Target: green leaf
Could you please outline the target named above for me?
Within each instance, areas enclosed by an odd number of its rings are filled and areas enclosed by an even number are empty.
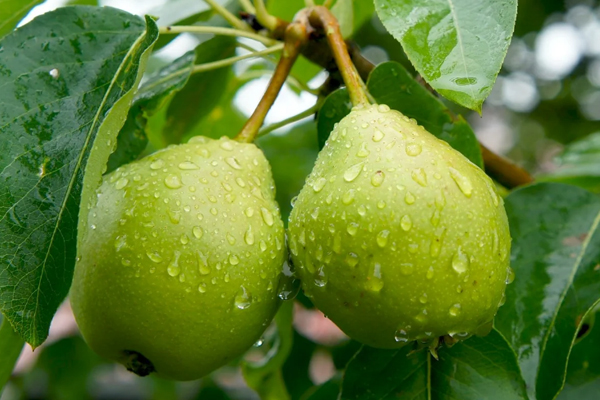
[[[25,341],[13,330],[8,320],[2,317],[0,313],[0,396],[1,398],[1,393],[4,386],[8,381],[22,350]]]
[[[0,0],[0,10],[3,10],[0,14],[0,38],[2,37],[12,30],[27,14],[33,7],[43,2],[43,0]]]
[[[181,90],[187,82],[192,72],[195,56],[195,52],[188,52],[148,78],[138,91],[130,108],[127,119],[117,138],[117,148],[109,157],[107,173],[124,164],[132,161],[137,158],[146,147],[148,141],[146,130],[148,119],[152,116],[168,102],[176,92]]]
[[[337,19],[339,23],[341,33],[344,38],[348,38],[353,33],[354,29],[354,17],[353,0],[337,0],[331,9],[331,11]]]
[[[349,114],[352,108],[348,93],[346,88],[341,88],[328,95],[318,113],[317,120],[317,132],[319,149],[323,148],[327,139],[334,128],[335,124],[339,122],[344,117]]]
[[[293,329],[292,325],[293,315],[293,301],[283,302],[275,318],[277,330],[274,336],[267,341],[270,343],[263,343],[263,346],[269,346],[269,350],[261,360],[252,362],[247,361],[242,364],[242,370],[246,383],[259,394],[262,400],[281,400],[290,399],[283,380],[281,369],[290,353],[293,342]]]
[[[563,387],[569,355],[581,323],[600,298],[600,198],[582,189],[567,185],[551,183],[541,183],[517,190],[505,198],[512,238],[511,265],[515,272],[516,280],[506,288],[506,305],[501,307],[495,320],[496,328],[503,333],[518,355],[518,360],[531,397],[539,400],[553,399]]]
[[[0,307],[5,316],[24,339],[36,348],[45,340],[53,314],[69,290],[76,254],[76,235],[78,228],[87,227],[87,211],[95,198],[95,192],[140,79],[149,50],[158,35],[158,29],[152,20],[145,21],[117,9],[79,6],[58,9],[43,15],[5,37],[0,43],[0,133],[0,224]]]
[[[387,104],[390,108],[398,110],[407,116],[414,119],[433,135],[447,142],[455,149],[459,151],[479,167],[483,169],[483,162],[478,142],[469,124],[460,116],[456,116],[440,101],[426,89],[414,80],[402,65],[396,62],[387,62],[379,65],[371,72],[368,82],[368,88],[371,94],[379,104]],[[322,147],[333,128],[334,124],[350,112],[351,104],[344,88],[329,95],[320,111],[318,121],[318,135],[320,147]]]
[[[186,86],[174,96],[167,110],[167,118],[163,133],[166,143],[180,143],[187,132],[202,119],[208,115],[219,102],[227,86],[227,82],[231,75],[231,66],[195,74],[190,78]],[[196,49],[196,65],[231,57],[235,54],[236,44],[235,38],[223,36],[217,36],[199,45]]]
[[[326,382],[316,387],[307,394],[308,395],[303,396],[303,400],[327,400],[336,399],[340,391],[341,378],[338,374]]]
[[[556,159],[559,165],[558,169],[547,175],[540,178],[543,180],[573,184],[595,192],[600,192],[600,131],[570,144],[565,149]]]
[[[480,112],[482,103],[489,94],[499,72],[508,48],[515,24],[517,8],[517,0],[431,0],[426,2],[417,0],[375,0],[376,10],[384,26],[402,45],[405,52],[416,69],[434,89],[447,98],[463,106]]]
[[[515,355],[509,345],[499,332],[493,330],[487,337],[473,337],[457,344],[450,349],[444,348],[439,349],[439,360],[432,359],[431,355],[425,351],[411,352],[411,346],[406,346],[398,350],[382,350],[364,346],[349,363],[343,380],[341,400],[428,399],[495,400],[526,399],[525,385],[520,375]]]
[[[593,398],[593,394],[600,393],[600,311],[595,314],[590,315],[595,321],[595,325],[588,321],[591,330],[575,345],[570,355],[565,388],[557,398],[563,400],[580,398],[581,399]]]

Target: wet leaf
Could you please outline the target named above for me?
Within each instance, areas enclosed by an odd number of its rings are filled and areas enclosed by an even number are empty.
[[[433,0],[425,2],[416,0],[375,0],[376,10],[384,26],[402,45],[405,52],[416,69],[434,89],[447,98],[461,105],[480,112],[482,103],[491,91],[504,59],[511,39],[516,19],[517,0],[478,0]]]
[[[341,400],[431,399],[494,400],[526,399],[525,386],[520,374],[514,353],[506,341],[499,332],[493,330],[487,337],[473,337],[457,344],[450,348],[440,348],[438,361],[425,351],[411,352],[413,346],[406,346],[398,350],[382,350],[364,346],[349,363],[343,379]]]
[[[41,16],[5,37],[0,43],[0,148],[0,216],[0,308],[21,336],[35,348],[45,340],[53,314],[69,290],[75,259],[77,226],[87,226],[87,210],[95,196],[95,192],[139,82],[149,50],[159,33],[152,19],[143,20],[117,9],[79,6],[58,9]]]
[[[600,299],[600,198],[583,189],[563,184],[543,183],[516,190],[505,199],[512,238],[511,265],[515,272],[515,281],[507,287],[505,305],[501,307],[495,320],[495,326],[504,335],[515,350],[531,398],[542,400],[554,398],[563,387],[569,354],[585,316]]]
[[[138,91],[130,108],[127,119],[117,138],[117,148],[109,157],[107,173],[124,164],[133,161],[145,149],[148,142],[146,127],[148,120],[172,98],[174,94],[183,88],[187,82],[191,74],[195,58],[195,52],[188,52],[148,78]]]

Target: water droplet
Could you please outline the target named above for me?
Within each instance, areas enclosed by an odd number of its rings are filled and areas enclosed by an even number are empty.
[[[379,142],[383,139],[385,135],[384,134],[380,129],[376,128],[374,128],[374,132],[375,131],[372,137],[372,140],[375,142]]]
[[[236,241],[235,237],[228,232],[227,231],[226,238],[230,245],[234,245]]]
[[[244,286],[241,286],[240,290],[238,292],[235,297],[234,302],[235,307],[242,310],[247,309],[251,304],[252,298],[251,300],[251,295],[249,294]]]
[[[160,254],[156,251],[150,251],[146,253],[147,257],[152,261],[156,263],[158,263],[162,262],[163,259]]]
[[[422,152],[422,148],[420,144],[415,143],[411,143],[406,146],[406,154],[413,157],[418,155]]]
[[[123,189],[128,183],[130,181],[126,178],[119,178],[115,184],[115,188],[119,190]]]
[[[199,292],[201,293],[205,293],[206,291],[206,284],[204,283],[200,283],[198,289]]]
[[[373,292],[380,292],[385,284],[382,279],[381,270],[381,265],[378,263],[374,263],[373,269],[367,278],[365,285],[366,289]]]
[[[419,185],[424,187],[427,186],[427,177],[425,171],[421,168],[417,168],[412,171],[411,174],[412,179],[419,184]]]
[[[228,141],[223,141],[220,145],[221,148],[225,150],[229,151],[233,150],[233,144],[231,142],[227,140]]]
[[[437,193],[435,200],[435,204],[437,209],[441,211],[444,207],[446,203],[445,195],[444,195],[443,191],[441,191]]]
[[[189,243],[189,238],[184,232],[180,237],[180,242],[185,245],[185,244]]]
[[[414,254],[418,251],[418,249],[419,245],[415,243],[412,243],[408,245],[408,249],[409,253]]]
[[[215,216],[218,214],[218,210],[216,208],[212,207],[210,210],[210,213]]]
[[[249,207],[245,209],[244,214],[249,218],[253,216],[254,214],[254,209],[251,207]]]
[[[318,219],[319,211],[319,207],[316,207],[311,213],[311,218],[312,216],[313,220],[317,220]]]
[[[181,212],[177,210],[175,210],[167,209],[167,213],[171,222],[174,224],[178,224],[180,222],[181,218]]]
[[[427,298],[427,294],[425,293],[423,293],[419,298],[419,302],[422,304],[426,304],[428,300]]]
[[[192,232],[194,236],[196,239],[200,239],[203,235],[203,229],[199,226],[195,226],[194,228],[193,226]]]
[[[208,275],[211,271],[211,269],[209,265],[208,266],[207,256],[202,253],[202,252],[199,251],[196,253],[197,257],[199,270],[200,274],[204,275]]]
[[[411,275],[414,271],[414,265],[410,263],[401,263],[400,266],[400,272],[404,275]]]
[[[416,320],[421,323],[425,322],[427,319],[427,310],[424,309],[421,313],[416,316],[415,319]]]
[[[409,341],[408,335],[406,331],[402,329],[398,329],[400,330],[396,330],[394,336],[395,341],[398,342],[405,343]]]
[[[333,196],[330,192],[325,200],[328,205],[332,204],[333,198]]]
[[[459,315],[461,311],[461,305],[458,303],[457,303],[450,307],[449,312],[450,315],[455,317]]]
[[[347,232],[352,236],[356,235],[357,232],[359,227],[359,224],[355,222],[352,222],[347,225]]]
[[[182,184],[178,176],[174,175],[169,175],[165,178],[164,182],[166,187],[172,189],[176,189],[181,188]]]
[[[498,233],[496,229],[495,228],[492,232],[493,236],[493,246],[492,250],[493,254],[497,254],[498,253],[499,241]]]
[[[439,225],[441,216],[440,213],[440,211],[436,209],[433,214],[431,218],[431,222],[434,227],[436,227]]]
[[[333,245],[333,249],[338,255],[341,251],[341,237],[339,234],[334,237]]]
[[[238,177],[236,178],[236,182],[240,187],[244,188],[246,185],[245,181],[240,177]]]
[[[451,263],[452,267],[457,273],[461,274],[466,272],[468,268],[469,264],[468,256],[463,252],[460,246],[459,246],[457,251],[453,257]]]
[[[230,264],[235,266],[235,265],[239,264],[239,259],[235,254],[234,256],[233,254],[229,256],[229,262]]]
[[[345,181],[347,182],[351,182],[355,180],[358,177],[362,170],[364,162],[360,162],[350,167],[345,171],[343,176]]]
[[[434,270],[432,266],[430,266],[426,274],[427,279],[432,279],[434,275]]]
[[[196,170],[200,168],[195,164],[193,162],[187,161],[185,162],[183,162],[178,165],[179,169],[184,170]]]
[[[472,185],[470,181],[467,177],[463,175],[457,170],[449,166],[449,169],[451,176],[455,182],[462,193],[467,197],[471,197],[472,193]]]
[[[167,271],[170,276],[174,277],[180,274],[181,270],[178,263],[179,262],[179,258],[181,254],[179,251],[174,251],[174,256],[169,265],[167,268]]]
[[[267,245],[265,241],[263,240],[261,240],[259,244],[259,246],[261,250],[262,252],[263,250],[263,252],[267,250]]]
[[[224,282],[228,283],[229,281],[230,283],[230,276],[227,272],[224,277]]]
[[[390,111],[390,107],[384,104],[381,104],[377,106],[378,111],[382,113],[385,113]]]
[[[318,287],[323,287],[327,285],[328,279],[324,272],[324,268],[322,265],[317,272],[317,273],[314,280],[314,284]]]
[[[500,307],[504,305],[506,301],[506,296],[504,292],[503,291],[501,298],[499,302],[498,307]]]
[[[412,227],[412,221],[409,215],[404,215],[401,219],[401,220],[400,224],[402,229],[405,231],[409,231]]]
[[[390,233],[389,230],[381,230],[377,235],[376,240],[378,245],[383,248],[384,247],[386,246],[388,242],[388,238]]]
[[[379,187],[383,183],[385,176],[383,172],[381,171],[377,171],[373,176],[371,180],[372,185],[376,187]]]
[[[313,187],[314,192],[320,192],[323,188],[325,185],[327,181],[326,178],[320,177],[314,182]]]
[[[347,205],[353,202],[353,201],[355,197],[355,190],[353,189],[349,189],[342,197],[342,202]]]
[[[244,238],[245,242],[249,245],[253,245],[254,243],[254,233],[252,232],[252,228],[250,225],[245,233]]]
[[[263,207],[262,206],[261,211],[262,217],[265,223],[269,226],[273,226],[274,222],[274,219],[272,213],[267,209]]]
[[[226,163],[231,167],[237,170],[241,170],[242,168],[238,161],[235,157],[229,157],[225,159]]]
[[[130,266],[131,264],[131,260],[124,258],[121,261],[122,265],[125,266]]]
[[[361,158],[367,157],[370,153],[370,152],[367,148],[367,146],[365,142],[362,142],[359,151],[357,152],[357,156]]]
[[[150,168],[153,170],[156,170],[161,169],[164,165],[165,164],[163,160],[161,159],[159,159],[154,161],[150,164]]]
[[[346,263],[351,267],[355,267],[358,263],[358,256],[356,253],[350,252],[346,257]]]
[[[126,239],[127,241],[127,237],[126,235],[122,235],[117,237],[114,244],[115,249],[117,252],[122,250],[126,245],[127,244]]]
[[[415,197],[411,192],[407,192],[404,199],[406,203],[406,204],[411,205],[415,203]]]
[[[508,267],[507,270],[507,276],[505,282],[506,284],[510,284],[514,281],[515,277],[515,275],[514,270],[510,267]]]

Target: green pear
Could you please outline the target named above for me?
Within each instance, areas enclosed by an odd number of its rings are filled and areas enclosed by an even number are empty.
[[[510,234],[502,198],[498,196],[493,183],[484,172],[459,153],[407,117],[385,105],[355,107],[332,131],[295,203],[289,222],[289,244],[294,265],[306,293],[317,307],[353,339],[377,348],[396,348],[415,340],[436,344],[441,336],[453,341],[490,330],[494,315],[503,299],[506,284],[512,273],[509,266]]]
[[[79,235],[78,254],[71,294],[71,302],[77,322],[86,341],[98,354],[119,362],[141,376],[155,371],[158,376],[176,380],[190,380],[200,378],[241,355],[259,339],[280,305],[278,292],[285,255],[284,228],[274,196],[274,185],[269,165],[262,152],[253,144],[240,143],[226,138],[218,140],[197,137],[182,145],[172,146],[121,168],[105,177],[97,193],[97,203],[89,210],[89,229]]]

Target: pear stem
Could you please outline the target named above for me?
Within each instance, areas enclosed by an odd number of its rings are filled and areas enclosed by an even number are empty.
[[[201,64],[195,65],[192,69],[192,73],[196,73],[203,72],[220,68],[228,66],[242,60],[256,57],[260,57],[277,52],[281,51],[284,46],[281,42],[275,45],[260,51],[256,51],[238,56],[232,57],[217,61]]]
[[[365,84],[360,77],[349,55],[347,46],[340,31],[339,24],[334,15],[325,6],[315,6],[309,10],[309,21],[311,25],[318,28],[322,28],[325,32],[328,43],[343,80],[348,90],[351,102],[354,106],[363,105],[367,105],[370,103],[368,97]]]
[[[299,113],[279,122],[271,124],[262,129],[258,132],[257,137],[263,136],[275,130],[297,121],[301,120],[314,114],[319,110],[324,100],[324,99],[318,101],[311,107]]]
[[[235,139],[237,141],[249,143],[255,140],[259,130],[263,123],[266,116],[276,99],[289,74],[294,63],[300,53],[302,47],[308,38],[305,26],[299,23],[292,23],[287,27],[286,31],[283,51],[266,91],[254,112]]]
[[[159,34],[165,34],[194,33],[203,33],[228,36],[240,37],[244,37],[258,41],[266,45],[273,45],[277,43],[277,41],[263,36],[253,32],[230,28],[207,26],[168,26],[159,28]]]
[[[244,11],[252,14],[256,14],[256,10],[250,0],[239,0],[239,2]]]
[[[220,4],[213,0],[205,0],[208,4],[215,12],[219,14],[231,25],[236,29],[245,30],[250,30],[249,26],[241,20]]]
[[[486,172],[502,185],[510,189],[523,185],[533,183],[534,179],[528,172],[508,159],[493,152],[481,143],[480,145],[481,150]]]
[[[256,17],[259,23],[270,31],[274,31],[277,28],[278,22],[277,18],[269,14],[265,5],[264,0],[255,0],[254,3],[256,10]]]

